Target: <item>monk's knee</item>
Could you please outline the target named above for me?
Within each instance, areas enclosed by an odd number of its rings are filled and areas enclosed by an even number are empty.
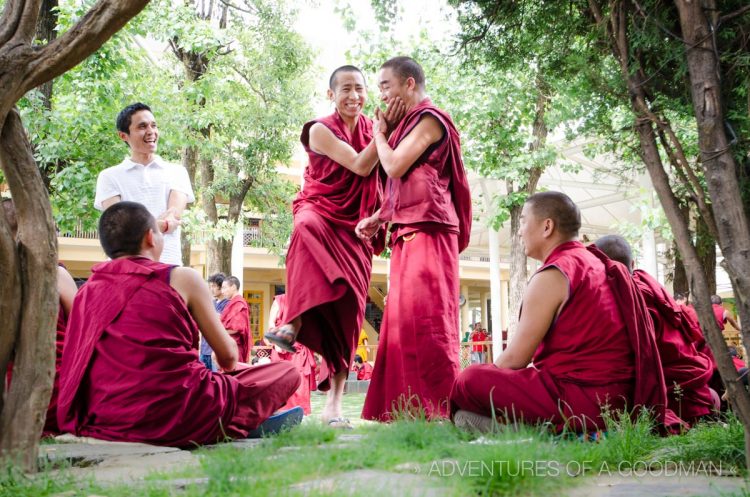
[[[279,370],[280,379],[276,383],[279,388],[288,393],[290,397],[300,386],[302,379],[300,374],[296,367],[290,362],[283,361],[285,362],[275,363],[284,367]]]
[[[478,365],[474,365],[468,367],[461,372],[456,379],[453,386],[450,397],[451,403],[461,408],[471,401],[467,400],[471,397],[471,393],[478,386],[484,384],[486,380],[481,369]]]

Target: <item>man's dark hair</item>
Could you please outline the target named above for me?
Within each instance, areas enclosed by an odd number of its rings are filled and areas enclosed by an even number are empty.
[[[129,130],[132,120],[132,115],[143,110],[151,111],[151,108],[145,104],[138,102],[125,107],[118,115],[116,121],[117,130],[129,134]]]
[[[18,227],[18,223],[16,213],[15,204],[11,198],[2,198],[2,204],[4,215],[8,223],[12,235],[15,237],[17,233]]]
[[[622,236],[616,235],[606,235],[596,240],[595,245],[611,259],[621,263],[626,266],[627,270],[631,272],[632,263],[633,259],[632,254],[632,250],[629,244]]]
[[[363,358],[358,354],[356,354],[354,358],[354,362],[358,364],[363,364]]]
[[[106,255],[112,259],[120,257],[139,254],[143,237],[149,229],[157,230],[155,219],[143,205],[136,202],[122,201],[114,204],[106,209],[100,217],[98,230],[101,245]]]
[[[710,298],[712,304],[719,305],[723,304],[722,303],[722,298],[718,295],[712,295]]]
[[[208,283],[212,283],[221,288],[222,284],[226,277],[223,273],[219,272],[212,275],[208,277]]]
[[[360,69],[355,66],[351,65],[343,65],[334,70],[331,75],[329,79],[329,87],[331,90],[335,90],[336,82],[337,84],[336,78],[339,73],[346,72],[356,72],[360,73],[366,82],[364,75]]]
[[[535,193],[526,199],[526,203],[531,205],[534,215],[540,219],[552,219],[558,231],[567,236],[571,237],[577,237],[581,226],[581,218],[580,211],[576,204],[564,193],[553,191]]]
[[[229,276],[225,277],[224,282],[227,282],[231,285],[238,289],[240,288],[240,282],[238,278],[234,276]]]
[[[415,80],[416,86],[423,89],[425,86],[425,74],[420,64],[410,57],[404,56],[397,56],[386,61],[381,67],[381,69],[389,68],[403,81],[411,77]]]

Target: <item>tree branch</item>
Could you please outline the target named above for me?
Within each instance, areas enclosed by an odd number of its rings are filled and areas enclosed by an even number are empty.
[[[78,23],[53,42],[39,49],[38,56],[30,63],[30,68],[22,85],[22,94],[35,87],[60,75],[75,66],[100,47],[148,4],[149,0],[99,0]]]
[[[736,17],[741,16],[750,11],[750,4],[748,4],[735,11],[720,17],[719,20],[719,24],[726,22]]]

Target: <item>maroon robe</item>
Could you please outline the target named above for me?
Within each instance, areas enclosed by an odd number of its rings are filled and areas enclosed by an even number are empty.
[[[60,302],[58,317],[56,325],[56,336],[55,345],[56,349],[55,372],[53,383],[53,388],[43,430],[43,436],[53,436],[62,433],[58,426],[57,415],[57,410],[59,391],[59,383],[60,371],[62,360],[64,341],[68,318],[63,307],[62,302]]]
[[[296,352],[292,353],[273,347],[270,354],[270,358],[271,362],[275,362],[288,361],[295,366],[302,379],[301,383],[297,390],[288,400],[282,409],[289,409],[297,406],[302,407],[305,415],[311,414],[311,391],[316,389],[317,382],[315,374],[316,366],[315,358],[311,350],[300,343],[294,345]],[[274,298],[279,310],[274,325],[279,326],[285,322],[284,320],[286,308],[286,295],[279,295]]]
[[[357,380],[362,381],[371,380],[373,371],[373,367],[367,362],[363,362],[362,367],[357,370]]]
[[[613,262],[595,248],[586,249],[580,242],[566,242],[555,248],[538,272],[554,267],[564,275],[569,283],[569,297],[533,356],[533,366],[517,370],[497,368],[494,364],[470,366],[461,373],[451,394],[452,412],[462,409],[488,416],[492,415],[494,409],[499,421],[536,423],[550,421],[560,430],[565,427],[582,432],[606,428],[600,411],[605,403],[611,410],[632,409],[636,406],[651,407],[660,423],[664,420],[666,393],[651,323],[643,302],[624,266]],[[591,319],[591,309],[597,309],[597,319]]]
[[[425,99],[409,111],[390,136],[389,143],[393,149],[414,129],[422,117],[428,115],[438,120],[444,131],[444,138],[429,147],[401,178],[389,178],[386,184],[384,204],[379,217],[392,223],[390,274],[390,284],[380,332],[377,358],[362,413],[362,418],[389,421],[402,413],[431,419],[449,417],[448,398],[454,381],[459,372],[459,349],[458,310],[459,288],[458,255],[468,244],[471,226],[471,199],[465,170],[461,159],[460,138],[450,116]]]
[[[372,140],[372,121],[361,114],[355,130],[351,131],[336,111],[332,115],[306,123],[302,130],[301,141],[309,156],[309,163],[305,171],[303,188],[293,203],[294,226],[286,260],[287,276],[285,321],[289,322],[298,317],[302,319],[297,341],[322,356],[319,390],[330,389],[330,378],[342,371],[349,371],[357,345],[357,340],[363,319],[370,278],[373,250],[371,243],[358,239],[354,230],[359,220],[372,214],[378,209],[382,189],[377,168],[367,177],[359,176],[327,157],[314,152],[309,145],[309,130],[313,124],[320,123],[327,127],[338,139],[348,144],[357,152],[361,152]]]
[[[684,313],[682,309],[656,280],[644,271],[636,270],[633,274],[633,278],[644,300],[654,325],[655,334],[663,369],[667,391],[667,406],[681,418],[692,421],[709,414],[715,405],[708,385],[713,373],[711,358],[697,351],[694,343],[703,338],[698,324],[688,313]]]
[[[283,363],[247,368],[228,374],[211,372],[198,360],[199,331],[183,299],[169,284],[169,276],[173,267],[141,257],[117,259],[94,266],[92,276],[75,297],[68,325],[61,368],[58,419],[61,430],[77,435],[115,441],[141,442],[167,446],[186,447],[245,436],[281,406],[298,386],[300,379],[293,366]]]
[[[727,321],[725,315],[725,308],[720,304],[712,304],[712,308],[714,315],[715,319],[720,330],[724,330],[725,325]]]
[[[249,308],[247,303],[241,295],[238,294],[231,298],[220,314],[220,320],[225,329],[238,331],[230,335],[237,343],[240,362],[247,363],[249,359],[251,347],[249,317]]]

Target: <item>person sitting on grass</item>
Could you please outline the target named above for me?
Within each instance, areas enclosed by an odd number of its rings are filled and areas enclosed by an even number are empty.
[[[529,197],[523,207],[520,220],[520,235],[527,256],[543,262],[541,267],[531,278],[524,294],[517,330],[508,347],[498,357],[494,364],[478,364],[467,367],[455,381],[450,397],[452,418],[457,427],[486,432],[496,428],[495,422],[551,423],[559,430],[567,429],[578,432],[590,432],[607,428],[601,412],[605,407],[614,412],[643,407],[651,409],[658,423],[662,423],[665,415],[666,389],[653,334],[653,326],[627,270],[594,247],[585,247],[577,240],[581,224],[579,208],[565,194],[550,191],[538,193]]]
[[[141,204],[124,201],[114,204],[105,210],[99,221],[99,232],[102,249],[112,260],[93,266],[92,276],[76,295],[69,318],[60,373],[58,419],[61,431],[112,441],[139,442],[165,446],[188,447],[252,435],[277,431],[282,425],[298,423],[302,417],[301,408],[272,417],[298,387],[301,378],[291,363],[280,363],[251,368],[237,366],[237,344],[221,326],[208,290],[200,274],[191,268],[178,267],[158,262],[164,245],[163,236],[150,212]],[[209,343],[221,368],[228,373],[213,373],[200,362],[197,351],[199,330]]]

